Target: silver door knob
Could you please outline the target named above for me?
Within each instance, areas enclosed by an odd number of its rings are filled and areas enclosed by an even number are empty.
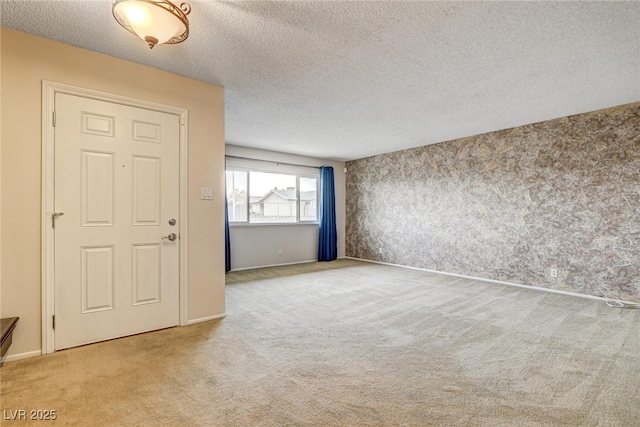
[[[170,241],[175,241],[177,238],[177,234],[175,233],[171,233],[167,236],[161,238],[163,239],[160,240],[168,239]]]

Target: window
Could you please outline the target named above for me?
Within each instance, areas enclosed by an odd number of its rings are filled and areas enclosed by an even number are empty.
[[[226,184],[227,202],[229,218],[230,222],[247,221],[247,173],[240,171],[226,171]]]
[[[313,223],[317,221],[318,216],[317,199],[319,175],[285,170],[279,167],[277,172],[268,170],[228,166],[226,172],[226,187],[229,218],[229,223],[272,224],[280,224]]]
[[[301,205],[300,210],[300,221],[317,221],[318,210],[317,207],[317,188],[318,178],[299,177],[300,187],[300,201]]]

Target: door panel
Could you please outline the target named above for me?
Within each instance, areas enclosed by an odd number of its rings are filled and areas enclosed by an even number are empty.
[[[82,194],[81,198],[82,210],[82,226],[112,226],[114,218],[114,206],[115,190],[114,186],[115,164],[115,157],[114,153],[95,152],[84,150],[82,152]]]
[[[160,245],[156,244],[146,245],[133,245],[133,267],[132,271],[133,289],[133,304],[136,305],[160,302],[161,290],[161,280],[160,276],[161,272],[161,250]]]
[[[162,238],[173,232],[178,234],[178,225],[171,226],[168,219],[179,218],[179,117],[175,115],[64,94],[56,94],[55,161],[55,211],[65,213],[56,219],[54,235],[55,257],[55,348],[60,349],[176,325],[179,321],[179,243]]]
[[[108,246],[104,247],[86,247],[82,248],[82,267],[81,276],[82,298],[82,314],[98,311],[109,310],[114,308],[113,302],[115,289],[114,276],[114,250],[113,246]]]
[[[161,188],[160,171],[161,159],[136,156],[133,159],[133,207],[134,225],[160,225],[160,216]]]

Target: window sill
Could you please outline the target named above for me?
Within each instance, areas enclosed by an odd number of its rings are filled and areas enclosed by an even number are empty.
[[[238,223],[230,222],[229,224],[230,228],[241,228],[248,227],[246,228],[259,227],[275,227],[279,226],[284,227],[288,227],[311,226],[319,226],[319,222],[310,222],[288,223]]]

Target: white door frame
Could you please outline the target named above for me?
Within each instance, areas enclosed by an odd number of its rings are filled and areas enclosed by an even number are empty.
[[[43,80],[42,85],[42,171],[41,248],[42,354],[55,352],[53,321],[55,302],[54,263],[54,231],[51,225],[51,216],[54,211],[54,128],[55,93],[61,93],[140,108],[178,115],[180,119],[180,154],[179,167],[180,171],[179,220],[179,249],[180,253],[179,266],[179,313],[180,325],[188,325],[188,202],[188,110],[181,108],[87,89]]]

